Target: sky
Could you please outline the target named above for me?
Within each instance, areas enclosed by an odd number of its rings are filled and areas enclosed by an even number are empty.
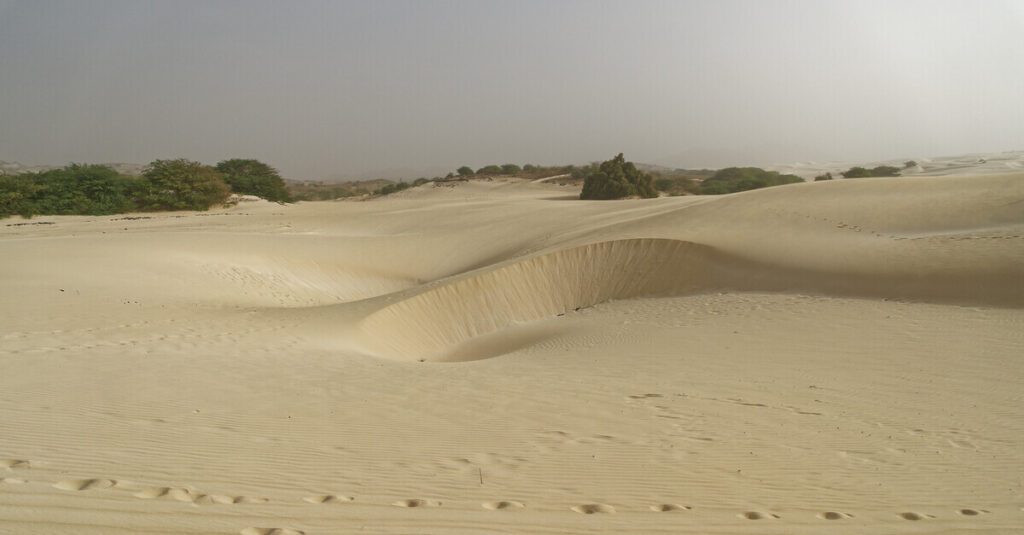
[[[227,158],[256,158],[277,168],[286,178],[317,179],[432,176],[468,166],[505,163],[553,165],[605,160],[622,151],[630,161],[691,168],[833,160],[862,161],[1024,150],[1024,0],[827,1],[498,1],[200,1],[0,0],[0,159],[32,165],[114,162],[146,163],[156,159],[185,158],[211,164]]]

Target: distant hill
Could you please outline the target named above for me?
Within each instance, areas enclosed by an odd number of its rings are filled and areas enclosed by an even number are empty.
[[[29,172],[41,172],[56,169],[60,169],[67,165],[46,165],[30,166],[16,162],[9,162],[0,160],[0,173],[12,175]],[[101,163],[97,165],[109,167],[121,174],[138,177],[147,165],[142,164],[128,163]]]

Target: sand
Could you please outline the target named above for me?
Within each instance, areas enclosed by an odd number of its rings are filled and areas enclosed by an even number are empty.
[[[803,183],[727,196],[596,202],[573,201],[579,190],[542,182],[476,181],[418,187],[380,200],[290,204],[251,202],[203,213],[166,213],[0,220],[0,533],[142,534],[529,533],[837,533],[1018,533],[1024,525],[1024,408],[1024,173]]]

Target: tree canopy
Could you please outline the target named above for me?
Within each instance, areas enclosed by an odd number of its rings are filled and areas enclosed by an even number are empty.
[[[143,210],[207,210],[210,206],[224,202],[230,194],[230,187],[224,182],[222,174],[215,169],[186,159],[158,160],[151,163],[142,174],[142,182],[138,199],[139,208]]]
[[[276,169],[264,163],[254,159],[236,159],[223,160],[216,165],[216,170],[223,174],[223,179],[231,188],[231,192],[248,195],[254,195],[270,201],[281,202],[291,202],[290,197],[283,180]]]
[[[596,172],[586,176],[580,198],[596,200],[617,199],[633,196],[639,196],[643,198],[657,197],[657,193],[652,184],[651,177],[639,171],[632,162],[625,161],[624,157],[622,152],[612,159],[601,163]]]

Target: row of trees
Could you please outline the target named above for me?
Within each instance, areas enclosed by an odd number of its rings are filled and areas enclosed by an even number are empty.
[[[104,215],[132,211],[203,210],[225,202],[231,193],[254,195],[273,201],[290,201],[284,182],[275,169],[257,160],[235,159],[222,161],[213,167],[185,159],[157,160],[150,163],[139,178],[121,175],[112,169],[103,165],[72,164],[62,169],[0,177],[0,218],[16,215],[27,217],[34,215]]]
[[[638,170],[632,162],[627,162],[621,153],[614,158],[598,165],[577,169],[578,174],[583,176],[584,182],[580,199],[618,199],[628,197],[650,198],[658,196],[659,191],[675,195],[691,193],[709,195],[725,194],[793,183],[804,182],[799,176],[769,171],[754,167],[729,167],[713,173],[707,170],[695,171],[680,170],[679,174],[669,176],[659,175],[656,179]]]

